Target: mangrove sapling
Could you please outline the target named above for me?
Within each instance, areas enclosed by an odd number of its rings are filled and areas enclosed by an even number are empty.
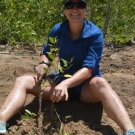
[[[46,78],[42,80],[41,85],[41,93],[39,97],[39,116],[41,112],[41,105],[42,107],[41,103],[42,104],[41,100],[44,88],[46,87],[48,82],[49,82],[49,84],[53,87],[55,86],[61,77],[69,78],[73,76],[72,75],[66,74],[64,74],[66,70],[70,68],[72,65],[73,59],[74,59],[72,56],[69,62],[67,62],[67,61],[63,59],[59,59],[58,53],[60,49],[58,48],[57,47],[58,40],[57,37],[53,38],[54,37],[49,37],[49,39],[50,45],[49,43],[50,48],[50,52],[47,52],[49,60],[50,66],[54,67],[53,68],[55,73],[56,72],[58,71],[62,74],[58,75],[56,75],[54,79],[54,80],[48,78],[50,73],[49,74],[49,69],[50,67],[48,69],[44,69],[45,75],[46,73]],[[65,135],[64,125],[61,120],[54,106],[54,104],[52,101],[51,112],[51,126],[53,122],[53,111],[54,111],[60,123],[60,127],[59,132],[60,134]],[[62,61],[62,65],[60,65],[60,60]],[[66,134],[68,135],[68,133]]]

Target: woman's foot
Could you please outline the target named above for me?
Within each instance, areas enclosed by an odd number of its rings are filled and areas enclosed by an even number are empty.
[[[6,123],[5,122],[1,122],[0,120],[0,134],[5,134],[6,132]]]
[[[131,129],[126,131],[122,134],[125,135],[135,135],[135,129]]]

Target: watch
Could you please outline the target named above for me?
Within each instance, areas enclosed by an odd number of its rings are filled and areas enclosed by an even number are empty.
[[[38,64],[40,65],[41,64],[46,64],[47,66],[51,66],[50,65],[47,61],[42,61]]]

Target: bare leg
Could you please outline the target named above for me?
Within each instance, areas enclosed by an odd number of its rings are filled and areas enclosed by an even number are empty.
[[[32,76],[20,76],[22,77],[18,77],[15,82],[14,86],[10,94],[9,94],[2,107],[0,110],[0,121],[6,122],[22,108],[25,102],[27,94],[28,93],[32,94],[36,96],[39,95],[40,91],[40,88],[38,84],[36,84],[36,77]],[[44,93],[43,95],[43,99],[48,100],[50,100],[50,96],[52,92],[50,91],[52,91],[50,87],[47,87],[47,88]]]
[[[81,101],[84,102],[88,103],[92,103],[96,102],[101,101],[106,112],[109,117],[114,120],[123,131],[125,131],[129,129],[134,129],[134,127],[128,115],[126,110],[118,96],[115,92],[110,86],[106,80],[104,78],[100,77],[94,77],[91,81],[86,83],[83,88],[81,94]]]

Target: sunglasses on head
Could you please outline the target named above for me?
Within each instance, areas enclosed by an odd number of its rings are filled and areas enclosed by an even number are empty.
[[[65,9],[73,9],[75,7],[79,9],[83,9],[86,8],[87,4],[84,2],[73,3],[71,2],[67,2],[65,5]]]

